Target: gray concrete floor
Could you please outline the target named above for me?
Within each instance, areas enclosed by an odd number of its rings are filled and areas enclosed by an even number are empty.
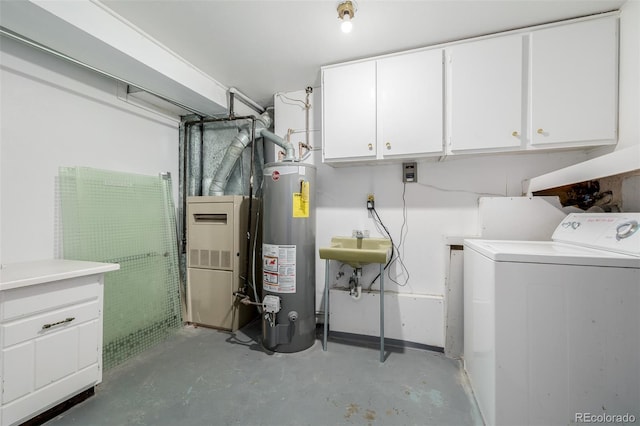
[[[96,395],[46,423],[51,426],[76,425],[195,425],[478,425],[482,422],[461,366],[441,353],[418,349],[391,348],[384,363],[380,363],[378,348],[330,340],[327,352],[323,352],[320,338],[311,348],[295,354],[265,353],[259,343],[259,324],[255,322],[234,334],[203,328],[185,327],[165,342],[104,374],[103,383],[96,387]]]

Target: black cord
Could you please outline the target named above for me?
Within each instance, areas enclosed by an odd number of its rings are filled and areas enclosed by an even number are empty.
[[[391,242],[392,248],[391,255],[388,261],[384,266],[383,271],[388,269],[393,261],[395,253],[395,245],[392,237],[390,233],[382,221],[377,211],[373,208],[371,209],[375,217],[373,217],[375,223],[383,228],[385,234],[387,235]],[[371,290],[371,288],[375,282],[381,275],[379,272],[369,285],[368,290]]]
[[[410,274],[403,261],[401,254],[404,249],[405,237],[408,232],[407,217],[406,200],[405,196],[406,192],[406,181],[403,185],[402,202],[403,200],[403,223],[401,227],[400,236],[400,240],[398,248],[398,255],[395,259],[400,261],[401,268],[406,274],[406,278],[404,283],[400,284],[396,281],[390,276],[391,281],[400,286],[405,286],[408,282]]]
[[[401,267],[407,274],[405,282],[401,284],[390,276],[389,277],[392,282],[399,286],[406,286],[409,279],[409,272],[401,257],[401,252],[400,247],[404,242],[404,237],[403,233],[408,232],[406,204],[406,183],[404,183],[402,196],[403,204],[403,222],[400,233],[400,242],[397,247],[394,242],[390,232],[389,231],[382,221],[375,207],[370,210],[373,212],[374,217],[372,217],[376,226],[381,226],[385,234],[387,235],[391,242],[392,248],[391,255],[388,262],[384,266],[383,271],[386,271],[393,262],[399,260]],[[369,291],[379,277],[380,279],[380,274],[379,272],[371,282],[368,288]]]

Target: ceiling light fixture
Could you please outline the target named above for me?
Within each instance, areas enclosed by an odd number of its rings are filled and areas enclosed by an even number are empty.
[[[337,8],[338,16],[341,21],[341,28],[342,32],[347,33],[351,32],[352,28],[352,20],[355,14],[355,8],[353,2],[349,0],[347,0],[340,3]]]

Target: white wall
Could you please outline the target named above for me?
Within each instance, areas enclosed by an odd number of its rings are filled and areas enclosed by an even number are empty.
[[[629,0],[620,8],[619,57],[619,109],[618,144],[614,147],[606,147],[592,150],[589,154],[589,158],[594,158],[610,152],[640,145],[640,20],[640,0]]]
[[[178,171],[178,122],[129,104],[118,99],[116,82],[9,39],[2,38],[0,64],[1,105],[0,146],[0,263],[7,263],[55,257],[55,180],[60,166],[80,166],[151,175],[167,171],[172,174],[175,195],[177,195]]]
[[[621,9],[620,22],[619,101],[619,141],[616,150],[625,148],[634,145],[640,145],[640,0],[628,0]]]
[[[444,347],[444,299],[446,264],[445,236],[478,236],[478,197],[483,196],[521,196],[523,179],[539,175],[587,159],[584,152],[571,151],[542,154],[536,153],[456,157],[450,157],[445,161],[425,160],[418,163],[418,183],[406,184],[406,236],[403,242],[402,257],[408,271],[408,281],[397,263],[393,266],[391,276],[405,286],[399,286],[387,279],[384,286],[387,290],[405,295],[433,296],[429,297],[417,297],[409,304],[397,298],[387,298],[386,317],[390,328],[387,332],[387,337]],[[328,245],[333,235],[350,235],[353,229],[369,229],[372,235],[378,234],[366,208],[366,198],[369,193],[375,194],[376,209],[395,240],[399,244],[403,215],[401,164],[384,164],[372,166],[332,167],[321,163],[321,145],[320,88],[315,88],[312,98],[311,143],[317,148],[312,161],[318,167],[317,184],[317,206],[316,248]],[[335,313],[331,329],[343,331],[378,335],[377,296],[364,298],[357,303],[375,305],[362,310],[352,306],[349,313]],[[293,144],[304,140],[304,108],[280,96],[275,96],[276,133],[285,137],[288,128],[294,129]],[[316,257],[316,304],[318,310],[322,310],[322,292],[324,285],[324,261]],[[330,283],[345,287],[351,271],[348,266],[343,267],[344,276],[336,281],[338,262],[331,262]],[[369,283],[378,271],[375,265],[363,270],[365,284]],[[291,98],[304,100],[304,90],[285,94]],[[341,306],[351,306],[340,301],[332,306],[337,309]]]
[[[443,162],[425,161],[419,162],[418,183],[406,185],[407,224],[408,228],[403,255],[409,274],[407,286],[399,287],[387,280],[386,288],[404,295],[430,295],[435,297],[417,298],[421,303],[413,304],[410,312],[401,312],[398,304],[387,298],[387,313],[412,325],[388,331],[388,337],[444,347],[444,312],[442,300],[445,289],[446,260],[447,252],[444,248],[446,236],[478,235],[478,198],[483,195],[520,196],[523,180],[565,167],[612,150],[605,148],[583,152],[571,151],[542,154],[491,155],[450,158]],[[350,235],[353,229],[375,229],[365,207],[366,194],[375,193],[376,209],[397,241],[403,221],[401,168],[399,164],[334,168],[321,164],[321,154],[318,150],[312,160],[318,167],[317,195],[318,199],[316,248],[327,245],[332,235]],[[616,150],[640,144],[640,1],[630,0],[621,9],[620,34],[619,142]],[[341,330],[377,335],[377,308],[369,306],[362,310],[341,300],[334,308],[349,307],[350,313],[339,312]],[[276,95],[276,133],[284,137],[289,127],[298,132],[304,130],[304,111],[299,105]],[[321,143],[320,88],[314,88],[311,120],[311,142],[320,149]],[[322,291],[324,284],[324,263],[317,257],[316,278],[316,303],[318,311],[322,309]],[[344,267],[345,276],[337,280],[336,264],[330,273],[330,285],[344,286],[350,272],[349,267]],[[285,94],[292,98],[304,100],[304,90]],[[375,275],[376,266],[365,272],[365,282]],[[377,297],[369,297],[357,302],[377,304]],[[293,141],[304,140],[304,133],[294,133]],[[392,275],[400,273],[400,269],[396,264]],[[415,323],[424,325],[419,331],[415,331]],[[397,324],[393,317],[389,324]],[[399,276],[400,283],[404,281],[404,276]]]

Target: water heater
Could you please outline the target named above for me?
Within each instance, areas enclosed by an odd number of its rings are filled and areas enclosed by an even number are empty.
[[[268,163],[264,168],[263,217],[263,310],[262,314],[263,344],[267,349],[283,353],[297,352],[311,347],[315,340],[315,182],[316,169],[313,165],[291,162]]]

